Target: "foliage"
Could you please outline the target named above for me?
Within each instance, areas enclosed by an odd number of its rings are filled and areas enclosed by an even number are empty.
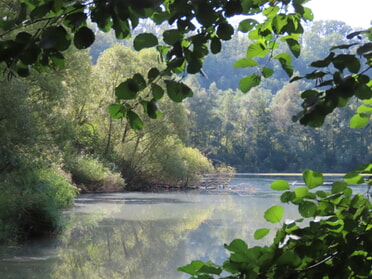
[[[281,228],[277,230],[273,243],[269,246],[260,247],[256,246],[250,248],[242,239],[235,239],[229,244],[225,244],[225,249],[230,252],[230,256],[221,266],[210,262],[193,261],[189,264],[178,269],[191,275],[191,278],[303,278],[370,278],[372,272],[370,268],[372,263],[372,234],[371,215],[372,205],[368,199],[371,195],[370,188],[372,184],[371,177],[364,177],[360,174],[364,172],[371,173],[372,164],[367,164],[354,173],[349,173],[345,175],[344,181],[338,181],[333,183],[329,192],[317,189],[323,182],[323,174],[309,170],[303,172],[304,187],[297,187],[292,190],[287,182],[282,180],[273,182],[271,188],[277,191],[283,191],[281,201],[296,206],[301,217],[296,220],[283,220],[283,208],[278,205],[269,208],[263,215],[268,222],[281,223]],[[364,195],[360,193],[354,193],[347,183],[364,183],[368,189]],[[263,228],[255,231],[255,238],[259,239],[267,235],[269,229]]]
[[[315,89],[309,89],[302,92],[301,96],[303,100],[302,106],[304,110],[293,117],[294,121],[300,120],[300,124],[318,127],[322,125],[326,116],[331,113],[338,107],[343,107],[354,97],[358,99],[362,103],[357,110],[357,113],[350,120],[350,124],[351,128],[362,128],[368,124],[372,111],[370,106],[372,103],[372,82],[368,74],[370,74],[372,65],[372,28],[366,30],[354,32],[346,37],[351,40],[357,37],[359,41],[351,41],[347,44],[339,45],[332,47],[328,56],[323,59],[312,62],[311,66],[317,69],[312,72],[307,74],[303,77],[294,77],[292,81],[304,78],[308,80],[315,81]],[[367,43],[364,39],[365,35],[368,38]]]
[[[65,160],[66,164],[65,168],[71,175],[72,181],[78,185],[83,191],[106,192],[118,191],[123,190],[125,186],[125,182],[118,172],[115,173],[106,167],[97,159],[91,157],[75,155],[76,156],[72,155]]]
[[[41,235],[54,233],[59,231],[63,227],[62,216],[62,210],[72,205],[74,201],[74,198],[77,193],[77,189],[73,188],[62,172],[56,168],[30,168],[31,164],[26,164],[23,162],[21,167],[12,171],[0,174],[1,181],[0,188],[2,194],[0,200],[0,242],[6,242],[18,240],[17,238],[37,237]]]
[[[143,121],[134,110],[135,106],[128,104],[127,100],[136,100],[137,104],[142,104],[149,118],[159,118],[159,113],[156,103],[165,93],[176,103],[194,95],[191,89],[181,81],[172,77],[172,73],[179,74],[184,72],[192,74],[200,73],[205,58],[209,52],[215,54],[221,52],[221,42],[231,40],[235,28],[229,23],[228,18],[238,15],[253,16],[261,13],[264,17],[263,24],[251,18],[240,22],[238,29],[247,33],[252,41],[248,47],[246,57],[236,66],[243,67],[258,66],[254,59],[268,59],[262,67],[257,67],[257,72],[241,79],[240,88],[245,92],[259,84],[261,79],[271,76],[273,71],[268,65],[274,58],[288,75],[292,77],[291,55],[285,52],[274,53],[278,48],[278,40],[284,41],[295,58],[300,55],[299,35],[303,33],[302,21],[313,20],[311,10],[303,6],[306,0],[294,1],[262,1],[258,4],[251,1],[168,1],[143,1],[139,5],[138,1],[84,2],[71,3],[69,0],[59,1],[57,5],[50,1],[42,1],[35,5],[33,1],[21,0],[16,15],[3,17],[0,21],[1,38],[6,38],[0,44],[0,62],[5,62],[10,77],[14,75],[28,76],[31,66],[41,72],[48,67],[64,68],[63,52],[73,44],[77,49],[88,48],[95,40],[94,32],[87,25],[88,19],[96,23],[100,30],[105,31],[113,29],[118,39],[129,38],[133,29],[138,26],[141,18],[150,18],[156,25],[166,22],[172,27],[162,32],[162,41],[151,33],[141,32],[133,40],[135,50],[152,47],[156,47],[161,60],[165,61],[167,69],[150,68],[145,75],[136,73],[118,85],[115,90],[116,102],[110,106],[110,115],[115,118],[127,118],[132,128],[138,130],[143,127]],[[141,91],[147,92],[146,97],[140,96]]]

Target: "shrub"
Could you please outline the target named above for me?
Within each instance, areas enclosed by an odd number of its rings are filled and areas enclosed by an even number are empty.
[[[110,192],[123,190],[125,187],[125,183],[124,179],[120,175],[120,173],[114,172],[108,168],[104,166],[104,164],[97,159],[92,157],[84,156],[76,155],[78,156],[70,156],[66,161],[66,167],[67,171],[71,173],[72,177],[72,181],[82,188],[83,191],[104,192]]]
[[[34,237],[57,232],[63,228],[62,213],[62,209],[72,206],[75,196],[78,192],[60,172],[57,168],[33,168],[30,166],[23,166],[18,169],[7,173],[3,172],[0,176],[1,181],[0,190],[2,194],[0,198],[0,242],[7,242]]]

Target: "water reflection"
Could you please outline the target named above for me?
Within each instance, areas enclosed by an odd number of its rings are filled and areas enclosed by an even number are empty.
[[[249,179],[238,176],[232,180],[228,189],[177,193],[137,193],[90,195],[83,195],[77,198],[75,207],[65,215],[69,224],[63,235],[57,239],[50,239],[35,241],[19,247],[0,247],[0,278],[59,278],[136,278],[167,279],[188,278],[187,276],[176,271],[177,267],[184,265],[195,259],[208,260],[220,263],[227,257],[223,245],[235,238],[247,239],[250,246],[261,243],[252,242],[252,235],[257,228],[266,227],[270,225],[262,219],[263,212],[269,207],[278,203],[279,192],[272,192],[269,186],[274,179],[270,176],[257,179]],[[287,217],[294,217],[294,212],[289,206],[286,210]],[[290,187],[296,187],[297,178],[293,177]],[[270,242],[270,237],[263,241]]]

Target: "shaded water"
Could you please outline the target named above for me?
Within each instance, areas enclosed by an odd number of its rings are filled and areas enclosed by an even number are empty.
[[[226,259],[226,252],[222,245],[231,241],[235,238],[241,238],[247,241],[250,246],[270,242],[270,237],[260,242],[252,241],[252,235],[256,229],[270,226],[263,218],[263,213],[268,207],[279,203],[280,192],[272,191],[269,186],[273,181],[283,177],[263,176],[242,174],[235,176],[227,189],[203,190],[184,192],[156,193],[126,193],[83,195],[77,197],[75,207],[66,213],[67,228],[59,238],[36,240],[20,246],[8,247],[0,247],[0,278],[30,279],[35,278],[104,278],[167,279],[188,278],[187,276],[176,271],[177,267],[187,264],[196,259],[210,260],[221,263]],[[301,177],[291,176],[285,178],[295,187],[300,185]],[[296,217],[293,208],[286,206],[286,218]]]

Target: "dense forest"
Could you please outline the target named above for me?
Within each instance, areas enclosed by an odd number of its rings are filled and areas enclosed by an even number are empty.
[[[238,31],[233,39],[225,44],[220,54],[207,56],[203,68],[203,75],[186,77],[186,82],[194,91],[194,97],[186,100],[188,125],[182,124],[188,132],[188,144],[197,148],[215,164],[227,164],[234,167],[239,172],[299,172],[305,168],[318,169],[327,172],[345,172],[354,166],[369,160],[371,136],[367,130],[354,130],[349,128],[348,121],[356,110],[357,104],[350,103],[348,108],[336,111],[321,128],[314,129],[295,123],[290,119],[301,110],[302,99],[298,93],[312,86],[304,81],[289,83],[285,72],[277,68],[274,75],[245,95],[239,89],[239,79],[255,69],[243,69],[236,66],[242,57],[242,50],[249,43],[249,39]],[[318,21],[308,25],[302,39],[302,54],[298,59],[293,58],[293,63],[298,75],[304,75],[309,71],[311,62],[326,56],[327,52],[332,46],[346,44],[346,36],[353,31],[351,27],[340,21]],[[89,50],[93,62],[98,60],[98,55],[110,44],[115,42],[114,34],[99,33],[98,42]],[[151,31],[155,27],[149,23],[143,28]],[[123,41],[124,46],[131,47],[131,41]]]

